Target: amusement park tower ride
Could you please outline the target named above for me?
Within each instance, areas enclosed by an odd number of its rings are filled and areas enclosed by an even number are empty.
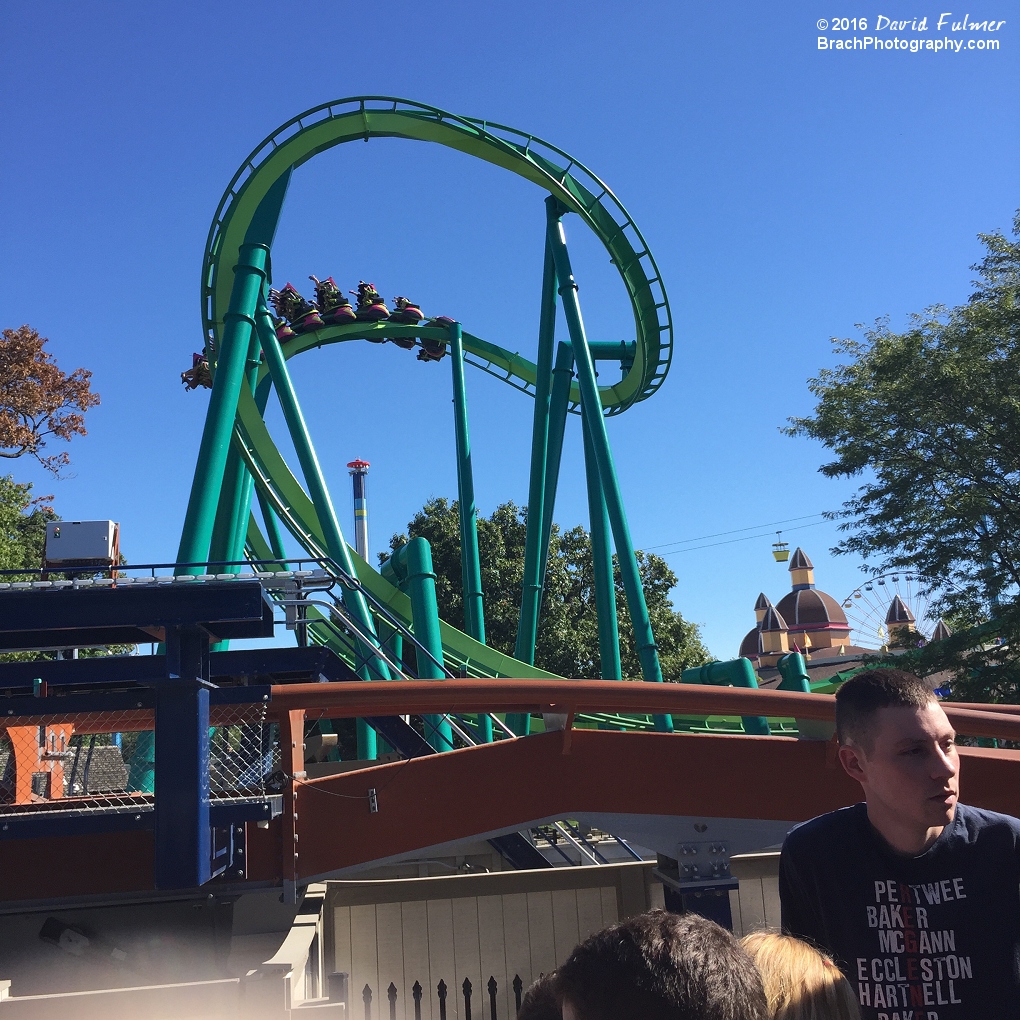
[[[355,551],[365,560],[369,559],[368,542],[367,485],[367,476],[370,463],[357,458],[347,464],[352,481],[354,506],[355,536]]]

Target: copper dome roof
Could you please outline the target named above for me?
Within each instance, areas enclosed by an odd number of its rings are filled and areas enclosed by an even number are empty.
[[[794,552],[791,558],[788,568],[790,571],[804,569],[813,569],[813,563],[799,546]]]
[[[763,652],[761,638],[761,632],[756,626],[745,636],[741,643],[738,653],[738,657],[745,657],[751,659],[758,659]]]
[[[896,595],[890,604],[885,620],[886,624],[912,624],[916,622],[915,616],[899,595]]]
[[[769,606],[761,622],[760,629],[762,633],[766,632],[787,631],[789,628],[782,614],[775,607]]]
[[[790,629],[796,631],[804,631],[828,629],[849,631],[849,625],[845,614],[839,603],[828,594],[817,589],[805,589],[789,592],[779,603],[776,608],[789,622]]]

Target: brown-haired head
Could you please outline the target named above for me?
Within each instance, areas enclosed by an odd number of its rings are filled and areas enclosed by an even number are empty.
[[[769,1020],[762,980],[749,956],[729,931],[696,914],[675,915],[658,909],[609,926],[578,945],[557,972],[556,993],[565,1017],[574,1020],[625,1020],[636,1016],[644,1020]]]
[[[857,746],[867,753],[872,750],[875,718],[880,709],[892,707],[905,707],[922,708],[937,700],[931,687],[913,674],[895,668],[874,668],[858,673],[840,687],[835,696],[836,733],[841,746]]]

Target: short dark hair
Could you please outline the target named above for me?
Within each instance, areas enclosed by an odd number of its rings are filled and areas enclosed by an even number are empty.
[[[769,1014],[762,980],[752,960],[729,931],[696,914],[674,915],[660,909],[609,926],[578,945],[557,972],[556,991],[560,1003],[569,1002],[578,1020],[732,1020],[767,1020]]]
[[[873,668],[858,673],[841,686],[835,696],[836,708],[835,712],[837,737],[841,745],[854,744],[869,752],[873,746],[873,730],[874,718],[879,709],[890,707],[911,707],[922,708],[937,699],[931,687],[922,679],[903,670],[892,668]]]
[[[561,1020],[561,1009],[555,993],[555,973],[544,975],[530,985],[523,997],[517,1016],[517,1020]]]

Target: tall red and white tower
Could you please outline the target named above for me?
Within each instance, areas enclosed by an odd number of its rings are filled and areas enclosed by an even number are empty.
[[[368,528],[367,493],[367,476],[370,466],[369,462],[360,459],[356,459],[347,464],[352,481],[354,506],[354,522],[355,550],[363,559],[368,560],[369,556]]]

